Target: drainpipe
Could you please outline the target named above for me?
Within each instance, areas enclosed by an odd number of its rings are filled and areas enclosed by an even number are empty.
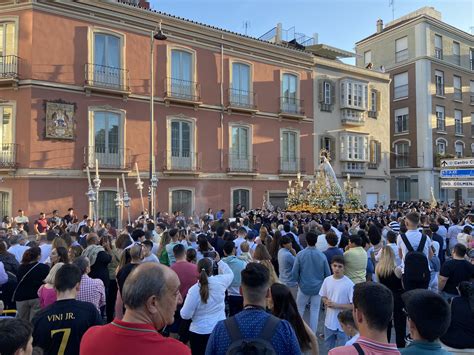
[[[220,161],[220,165],[221,171],[224,167],[224,127],[223,123],[224,115],[224,96],[223,87],[224,65],[224,48],[223,43],[224,37],[225,36],[221,35],[221,69],[220,92],[220,101],[221,109],[220,118],[221,138]]]

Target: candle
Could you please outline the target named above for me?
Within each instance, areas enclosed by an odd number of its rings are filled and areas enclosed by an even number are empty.
[[[91,185],[91,180],[89,167],[87,166],[86,165],[86,169],[88,180],[88,184]]]
[[[139,171],[137,162],[136,161],[135,165],[137,176],[137,180],[140,181]]]
[[[96,176],[99,176],[98,161],[98,159],[96,159],[95,162]]]
[[[301,175],[298,171],[297,175],[297,179],[300,180],[301,176]]]
[[[291,186],[292,182],[292,180],[289,180],[289,186]]]
[[[120,193],[119,186],[119,178],[116,179],[117,187],[117,193]]]
[[[125,177],[123,173],[122,175],[122,179],[124,192],[126,192],[126,188]]]

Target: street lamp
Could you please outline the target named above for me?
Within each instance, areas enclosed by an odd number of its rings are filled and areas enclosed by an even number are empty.
[[[167,39],[162,30],[160,21],[157,27],[151,32],[150,45],[151,49],[150,72],[150,155],[149,160],[150,166],[149,176],[150,190],[149,211],[154,221],[155,217],[155,201],[156,189],[158,181],[156,174],[155,168],[155,164],[154,125],[154,58],[154,39],[162,41]]]

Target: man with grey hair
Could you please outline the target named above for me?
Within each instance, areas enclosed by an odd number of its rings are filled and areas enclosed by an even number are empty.
[[[92,303],[96,308],[99,312],[101,307],[105,306],[105,288],[102,280],[90,278],[88,275],[90,272],[90,262],[88,258],[84,256],[80,256],[74,260],[73,264],[79,267],[81,271],[82,275],[80,284],[80,288],[76,298],[77,300]]]
[[[10,246],[8,249],[8,252],[14,255],[19,264],[20,263],[22,259],[24,252],[29,249],[29,247],[21,244],[21,243],[24,239],[23,235],[19,234],[20,235],[15,235],[11,236],[9,240]]]
[[[122,297],[126,310],[123,320],[116,319],[108,325],[93,327],[88,330],[81,341],[80,354],[84,355],[89,354],[113,355],[128,354],[169,354],[178,355],[191,353],[189,348],[177,340],[163,337],[158,331],[168,325],[173,323],[177,304],[183,302],[179,290],[180,282],[175,272],[163,265],[154,263],[144,263],[135,268],[126,279],[122,293]]]

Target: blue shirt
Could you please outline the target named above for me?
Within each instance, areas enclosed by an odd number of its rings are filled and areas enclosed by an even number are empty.
[[[293,279],[292,273],[293,267],[295,261],[295,257],[289,250],[285,248],[281,248],[278,252],[279,276],[280,282],[284,284],[289,287],[297,286],[297,281]]]
[[[326,256],[315,247],[308,247],[297,254],[292,271],[293,279],[297,281],[301,292],[306,295],[318,295],[325,278],[331,275]]]
[[[437,341],[432,342],[424,341],[412,341],[407,347],[399,349],[400,353],[402,354],[425,355],[423,354],[430,355],[448,355],[452,353],[442,349],[441,344]]]
[[[243,338],[248,340],[257,338],[263,329],[270,314],[262,310],[256,309],[246,309],[234,316],[236,320]],[[291,325],[285,320],[281,320],[279,325],[276,328],[273,336],[271,342],[275,350],[276,354],[287,355],[291,354],[296,355],[301,354],[301,352],[297,338]],[[206,355],[225,355],[231,343],[231,338],[223,321],[219,321],[215,327],[208,341],[206,351]]]
[[[327,259],[329,266],[331,263],[331,261],[334,256],[339,255],[343,256],[343,252],[341,248],[334,247],[330,247],[325,251],[323,252]]]

